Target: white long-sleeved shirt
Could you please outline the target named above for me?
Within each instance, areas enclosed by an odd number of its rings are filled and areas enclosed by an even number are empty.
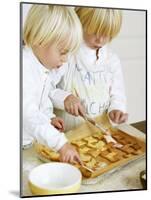
[[[64,134],[65,133],[61,133],[55,128],[51,125],[51,118],[56,116],[53,113],[53,106],[49,96],[53,97],[55,101],[56,98],[56,106],[61,109],[65,108],[64,107],[64,100],[70,93],[64,91],[60,89],[55,88],[56,84],[59,82],[65,71],[65,67],[63,66],[58,69],[48,70],[41,64],[32,51],[32,49],[25,47],[23,50],[23,132],[24,136],[30,135],[31,136],[40,143],[50,147],[57,151],[67,142],[67,140]]]
[[[62,80],[57,86],[72,93],[79,96],[86,109],[86,111],[91,117],[95,117],[102,114],[104,112],[109,112],[112,110],[116,109],[120,110],[124,112],[126,111],[126,101],[124,85],[123,76],[120,61],[117,55],[113,54],[111,50],[109,49],[107,45],[100,49],[98,53],[98,59],[96,59],[96,50],[90,49],[84,42],[76,55],[71,57],[68,62],[68,69]],[[70,130],[80,124],[84,120],[79,117],[75,117],[69,114],[62,111],[56,111],[57,115],[59,115],[63,118],[65,122],[66,130]]]

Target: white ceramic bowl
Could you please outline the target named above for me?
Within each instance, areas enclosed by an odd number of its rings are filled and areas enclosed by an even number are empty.
[[[59,194],[72,193],[76,192],[80,188],[82,177],[81,172],[75,167],[69,164],[65,163],[53,162],[54,163],[50,163],[42,164],[31,171],[29,175],[29,186],[31,190],[32,193],[36,195],[42,195]]]

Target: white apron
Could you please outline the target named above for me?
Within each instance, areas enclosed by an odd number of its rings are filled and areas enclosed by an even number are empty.
[[[94,117],[95,117],[102,114],[107,111],[107,110],[109,106],[109,86],[108,82],[107,77],[109,77],[109,73],[107,70],[107,52],[105,47],[104,47],[99,51],[99,55],[100,59],[96,61],[96,57],[95,55],[96,51],[90,49],[84,46],[74,58],[72,57],[69,62],[68,65],[68,70],[59,86],[63,89],[70,92],[74,95],[79,97],[86,110],[86,112],[89,116]],[[74,128],[84,121],[81,116],[77,117],[73,116],[64,111],[57,110],[55,115],[62,117],[65,123],[65,127],[66,131],[70,130],[70,129]]]

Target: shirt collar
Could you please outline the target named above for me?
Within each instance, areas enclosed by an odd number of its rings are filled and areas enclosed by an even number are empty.
[[[98,55],[100,59],[96,60],[96,50],[94,49],[92,49],[89,47],[87,45],[84,40],[81,45],[80,52],[80,54],[85,56],[91,59],[93,60],[91,61],[95,61],[95,64],[100,65],[100,64],[104,64],[105,61],[106,63],[107,53],[107,48],[108,44],[104,45],[103,47],[99,49]],[[92,59],[94,58],[94,60]]]
[[[82,52],[84,49],[85,53],[92,54],[96,54],[96,49],[93,49],[87,46],[87,44],[85,42],[84,40],[81,45],[82,49]],[[106,49],[107,45],[104,45],[101,49],[100,47],[98,54],[99,52],[99,55],[105,52],[103,51]]]

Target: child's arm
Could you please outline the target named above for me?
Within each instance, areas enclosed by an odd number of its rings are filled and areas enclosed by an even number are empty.
[[[48,117],[39,110],[39,103],[37,99],[37,95],[40,89],[39,87],[37,91],[37,89],[35,81],[35,78],[32,73],[33,73],[32,69],[27,65],[23,65],[23,128],[25,132],[32,136],[39,142],[57,151],[66,143],[67,143],[67,140],[64,134],[59,132],[54,126],[52,126],[50,122],[50,118]]]
[[[51,125],[51,123],[56,125],[59,126],[56,123],[57,121],[54,122],[54,118],[52,119],[50,124],[50,120],[43,115],[40,111],[38,111],[36,104],[31,103],[35,101],[35,99],[31,98],[30,97],[29,105],[25,99],[24,103],[25,102],[23,113],[24,113],[24,130],[27,130],[29,134],[31,134],[38,142],[47,146],[59,152],[60,156],[60,161],[65,162],[75,163],[76,162],[81,163],[81,161],[80,157],[78,153],[74,148],[73,146],[69,144],[66,138],[63,133],[60,132],[55,128]]]
[[[126,99],[124,83],[122,70],[121,67],[120,61],[116,55],[112,55],[112,57],[110,61],[110,70],[112,78],[111,77],[110,88],[110,105],[108,109],[109,116],[111,120],[115,123],[122,123],[126,121],[127,121],[128,115],[126,112]]]
[[[23,121],[23,130],[33,137],[40,143],[47,146],[60,153],[60,160],[64,162],[72,162],[74,161],[81,162],[80,159],[78,152],[71,146],[73,145],[68,144],[68,141],[64,134],[64,133],[59,132],[52,124],[51,126],[51,122],[54,123],[53,118],[51,121],[47,115],[46,115],[41,112],[40,112],[38,103],[37,99],[37,95],[38,91],[37,92],[37,87],[35,87],[36,83],[34,82],[34,78],[32,75],[32,71],[29,66],[29,68],[23,69]]]
[[[75,96],[69,92],[62,89],[61,90],[61,85],[64,74],[69,70],[67,64],[63,64],[65,65],[60,68],[63,69],[59,72],[58,73],[58,82],[55,86],[54,84],[54,89],[50,91],[49,96],[52,102],[54,107],[58,109],[65,110],[70,114],[74,115],[75,116],[84,115],[85,113],[85,109],[83,105],[81,103],[80,99]]]

